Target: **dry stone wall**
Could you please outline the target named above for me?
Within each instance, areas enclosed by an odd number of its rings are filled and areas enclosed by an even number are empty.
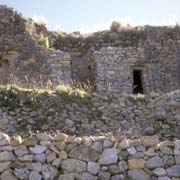
[[[12,9],[5,6],[0,6],[0,70],[1,80],[7,83],[9,75],[12,74],[22,79],[26,76],[36,79],[41,76],[46,83],[48,79],[54,82],[62,81],[68,84],[73,80],[77,82],[89,82],[97,87],[97,91],[102,94],[112,93],[113,94],[132,93],[134,88],[133,75],[133,71],[137,70],[141,71],[141,77],[143,92],[148,95],[150,92],[165,93],[178,89],[180,85],[180,29],[178,26],[174,27],[152,27],[148,26],[142,27],[137,27],[129,29],[123,29],[119,32],[105,31],[94,33],[88,36],[83,36],[79,34],[70,35],[64,34],[61,36],[56,37],[54,32],[49,32],[46,28],[36,24],[30,19],[26,19]],[[59,52],[54,50],[44,48],[37,43],[38,36],[42,33],[49,38],[51,47],[60,50]]]
[[[137,70],[141,71],[142,84],[144,93],[147,94],[150,92],[164,93],[172,91],[178,89],[180,85],[179,82],[179,74],[178,65],[180,60],[179,55],[179,44],[178,42],[175,47],[174,43],[171,45],[167,44],[167,45],[163,47],[155,44],[146,46],[130,47],[107,47],[95,52],[95,59],[97,67],[97,75],[96,82],[98,91],[103,94],[108,93],[116,94],[120,94],[124,92],[129,93],[133,93],[134,86],[133,85],[133,71]],[[148,58],[151,54],[155,57]],[[155,49],[150,50],[151,46]],[[156,53],[156,55],[153,54]]]
[[[179,99],[180,95],[178,90],[171,94],[167,94],[162,96],[152,95],[149,97],[139,97],[127,95],[119,97],[102,97],[98,95],[87,95],[84,97],[80,97],[75,94],[70,96],[63,91],[41,91],[43,92],[24,90],[19,90],[15,88],[6,88],[4,89],[0,89],[0,130],[9,134],[15,134],[19,133],[26,134],[38,131],[42,132],[46,131],[50,132],[58,130],[62,132],[74,135],[98,135],[103,134],[124,135],[128,137],[138,137],[145,134],[151,134],[156,133],[162,138],[172,138],[176,137],[179,138],[180,126],[180,108]]]
[[[17,78],[22,81],[28,79],[31,83],[32,79],[35,79],[44,82],[51,80],[54,82],[58,82],[62,81],[68,84],[71,80],[71,75],[70,58],[68,54],[61,51],[56,51],[52,49],[48,49],[38,44],[37,39],[34,34],[37,27],[37,33],[41,33],[37,25],[35,26],[32,21],[33,20],[28,20],[22,17],[22,15],[5,6],[0,6],[0,70],[1,82],[7,83],[11,80],[8,79],[13,76],[13,80]],[[48,33],[44,29],[46,35]],[[38,36],[38,34],[35,35]]]
[[[22,179],[24,180],[28,179],[33,180],[37,179],[52,180],[131,180],[180,180],[180,140],[176,139],[172,141],[159,141],[158,135],[148,136],[143,136],[139,138],[132,139],[128,139],[125,137],[120,137],[116,138],[112,136],[100,136],[82,137],[68,136],[67,134],[59,133],[52,135],[45,133],[39,133],[22,139],[22,137],[18,135],[10,137],[6,134],[0,133],[0,178],[3,180],[7,179],[10,180]]]
[[[148,94],[151,92],[166,93],[178,89],[180,84],[179,80],[180,74],[179,68],[180,62],[179,44],[180,42],[180,30],[178,26],[174,27],[154,27],[147,26],[143,27],[138,27],[130,29],[124,29],[119,32],[107,31],[98,32],[86,37],[81,37],[75,38],[67,36],[68,37],[60,37],[55,41],[54,46],[56,49],[60,49],[72,53],[72,64],[74,63],[72,74],[78,81],[84,81],[83,77],[90,79],[97,87],[98,92],[105,94],[109,93],[120,94],[123,92],[132,93],[134,88],[133,81],[133,70],[140,70],[142,73],[142,82],[144,93]],[[91,74],[94,74],[94,79],[91,75],[86,73],[89,63],[92,67]],[[75,67],[81,67],[77,71]],[[87,53],[90,49],[92,53]]]

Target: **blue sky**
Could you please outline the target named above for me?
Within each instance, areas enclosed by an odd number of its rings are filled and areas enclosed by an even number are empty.
[[[156,25],[175,24],[176,22],[180,22],[180,0],[0,0],[0,4],[5,4],[9,6],[22,13],[26,17],[42,17],[47,20],[49,29],[54,30],[58,25],[63,30],[67,32],[80,31],[84,33],[92,31],[100,30],[109,28],[110,25],[113,20],[118,20],[124,23],[129,23],[133,25],[145,25],[143,24]]]

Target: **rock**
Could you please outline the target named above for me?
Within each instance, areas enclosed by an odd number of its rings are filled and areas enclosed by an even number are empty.
[[[105,139],[103,142],[103,146],[104,150],[106,148],[112,148],[113,146],[113,142],[110,140]]]
[[[144,168],[144,160],[142,159],[131,159],[129,160],[128,161],[129,169],[140,169]]]
[[[63,133],[59,133],[57,134],[53,137],[54,142],[55,141],[65,141],[68,137],[69,136]]]
[[[171,180],[169,177],[165,176],[161,177],[159,177],[158,180]]]
[[[29,180],[41,180],[42,178],[42,176],[36,171],[31,171],[29,175]]]
[[[46,164],[45,163],[42,167],[42,175],[44,180],[52,180],[56,179],[56,178],[58,175],[58,170],[54,167],[50,165]]]
[[[125,149],[129,148],[130,144],[129,146],[129,141],[127,139],[123,139],[120,144],[120,148],[124,150]]]
[[[163,154],[168,155],[173,155],[173,152],[171,148],[167,147],[161,147],[160,150]]]
[[[96,141],[96,142],[93,143],[91,147],[93,149],[98,152],[102,152],[103,148],[103,146],[101,142]]]
[[[81,145],[75,148],[69,153],[69,157],[74,158],[72,159],[77,159],[85,161],[95,161],[97,160],[99,155],[98,154],[95,150],[90,148],[90,147],[83,145]]]
[[[56,146],[59,150],[64,150],[66,147],[66,142],[58,142],[57,141]]]
[[[167,140],[165,141],[163,141],[158,144],[158,146],[159,148],[164,147],[174,147],[175,145],[175,143],[171,141]]]
[[[62,159],[61,161],[61,158],[57,158],[53,160],[52,165],[58,167],[60,167]]]
[[[35,161],[44,163],[46,159],[46,155],[43,153],[35,155]]]
[[[72,127],[74,126],[74,122],[72,120],[68,119],[66,119],[65,122],[67,126],[71,128]]]
[[[45,146],[50,146],[51,145],[51,141],[46,140],[42,140],[41,142],[40,140],[40,145]]]
[[[120,171],[120,173],[124,173],[128,168],[126,161],[120,161],[118,164]]]
[[[70,173],[68,174],[64,174],[60,175],[58,180],[75,180],[75,178],[76,174],[74,173]]]
[[[125,177],[123,175],[119,174],[120,175],[115,175],[111,177],[111,180],[125,180]]]
[[[167,172],[168,176],[173,177],[180,177],[180,165],[176,165],[174,166],[173,166],[169,168],[167,168]]]
[[[162,160],[165,167],[169,167],[174,165],[175,161],[173,156],[163,155]]]
[[[28,146],[35,146],[37,143],[37,139],[33,137],[27,137],[29,138],[25,138],[22,143],[23,145]]]
[[[91,175],[91,174],[87,172],[82,172],[84,173],[79,174],[76,176],[76,180],[97,180],[98,179],[97,176]]]
[[[14,151],[17,156],[21,156],[25,155],[29,153],[26,146],[24,145],[19,145],[21,146],[17,146],[14,150]]]
[[[68,156],[66,151],[64,151],[62,150],[59,155],[60,158],[63,159],[67,159],[67,155]]]
[[[155,150],[154,152],[154,148],[149,148],[148,150],[143,153],[149,157],[152,157],[156,155]]]
[[[156,146],[159,142],[159,137],[156,135],[152,136],[142,136],[141,139],[142,142],[145,147],[149,147]]]
[[[12,152],[4,151],[5,152],[0,152],[0,162],[5,161],[13,161],[14,160],[14,156]]]
[[[153,170],[153,174],[157,176],[165,176],[166,174],[166,170],[163,168],[157,168]]]
[[[14,174],[15,172],[15,176],[19,179],[24,180],[28,180],[29,178],[28,179],[29,174],[29,170],[28,170],[24,168],[20,169],[15,169]]]
[[[98,163],[94,162],[88,162],[87,169],[88,172],[94,175],[95,175],[99,172],[100,166]]]
[[[127,148],[128,153],[131,155],[135,155],[137,151],[136,150],[134,147],[129,147],[131,148]]]
[[[17,178],[13,175],[11,171],[7,170],[9,171],[5,171],[1,174],[0,179],[3,180],[17,180]]]
[[[176,165],[180,165],[180,155],[176,155],[175,158]]]
[[[44,151],[48,148],[40,145],[35,145],[34,147],[30,147],[29,149],[31,153],[36,154],[40,154],[44,152]]]
[[[12,137],[11,137],[10,141],[10,145],[13,146],[17,146],[22,144],[22,140],[21,136],[17,135]]]
[[[147,160],[146,164],[145,164],[147,168],[152,169],[157,168],[163,166],[163,162],[161,158],[158,156],[154,157],[153,157],[148,160]]]
[[[153,127],[149,127],[145,128],[144,132],[146,136],[147,135],[153,135],[155,131]]]
[[[109,171],[111,174],[112,175],[119,174],[120,173],[119,166],[116,164],[111,164],[113,165],[109,165]]]
[[[180,140],[176,140],[175,143],[175,149],[176,149],[180,150]]]
[[[136,169],[128,171],[128,176],[130,179],[131,180],[150,180],[150,175],[149,175],[142,170],[140,169]]]
[[[17,158],[19,159],[17,160],[24,162],[32,162],[34,159],[34,155],[25,155]]]
[[[98,175],[99,179],[97,180],[110,180],[110,173],[109,172],[101,171],[100,171]]]
[[[10,143],[10,138],[7,134],[1,133],[0,134],[0,146],[3,146],[11,144]]]
[[[102,165],[109,165],[115,163],[117,163],[118,158],[117,153],[117,149],[113,148],[108,148],[110,149],[105,149],[100,156],[100,157],[98,162]]]
[[[127,151],[126,150],[122,150],[122,152],[120,149],[121,152],[119,156],[119,158],[126,161],[127,160],[129,155]]]
[[[80,173],[86,171],[86,163],[82,161],[75,159],[66,159],[68,160],[63,160],[62,163],[61,168],[64,173]]]
[[[52,152],[54,153],[49,154],[47,157],[47,161],[48,163],[54,161],[52,160],[56,159],[56,153]]]
[[[27,162],[25,163],[25,167],[26,167],[31,170],[34,171],[39,171],[39,173],[42,169],[42,164],[38,162],[34,163],[35,162],[31,163],[33,162]]]
[[[6,162],[1,162],[0,165],[0,173],[1,173],[6,170],[10,167],[11,163],[10,161]]]
[[[46,133],[38,133],[40,134],[36,134],[37,139],[42,141],[47,140],[51,140],[53,138],[51,137]]]

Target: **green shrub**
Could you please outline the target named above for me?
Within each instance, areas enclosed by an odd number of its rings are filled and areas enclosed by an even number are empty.
[[[56,93],[59,95],[63,102],[67,104],[76,103],[80,105],[86,105],[90,102],[89,101],[86,96],[87,96],[87,93],[84,91],[79,89],[75,89],[75,90],[69,87],[63,86],[65,85],[61,85],[56,88]]]
[[[113,21],[111,25],[110,30],[114,32],[119,32],[121,28],[121,23],[117,21]]]
[[[38,43],[41,45],[46,46],[44,47],[49,48],[49,41],[48,37],[45,37],[41,32],[38,37]]]
[[[5,107],[10,109],[11,110],[15,109],[19,104],[18,91],[19,90],[15,87],[11,87],[7,86],[8,87],[0,87],[0,107]]]

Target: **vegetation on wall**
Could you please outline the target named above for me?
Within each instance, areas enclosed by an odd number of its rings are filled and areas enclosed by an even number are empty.
[[[41,33],[40,33],[38,37],[38,43],[41,45],[46,46],[44,47],[49,48],[49,38],[45,36]]]

